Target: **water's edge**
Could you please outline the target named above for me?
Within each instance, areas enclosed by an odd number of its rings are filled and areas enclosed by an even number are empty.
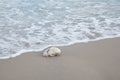
[[[24,49],[19,51],[15,54],[13,54],[10,56],[0,57],[0,59],[6,59],[13,58],[20,55],[24,53],[34,52],[38,52],[39,50],[39,52],[45,49],[46,48],[50,47],[51,46],[69,46],[79,43],[77,44],[82,43],[86,43],[96,41],[104,40],[105,39],[109,39],[116,38],[120,37],[120,33],[119,35],[113,36],[101,37],[94,39],[92,39],[88,41],[89,40],[77,41],[71,42],[67,44],[63,44],[59,45],[55,44],[57,45],[49,45],[45,47],[44,47],[41,49],[34,50],[36,49],[32,50],[33,49],[29,50],[24,50]]]

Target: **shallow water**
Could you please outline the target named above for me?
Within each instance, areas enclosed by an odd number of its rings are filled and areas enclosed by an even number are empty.
[[[40,51],[47,47],[51,45],[67,45],[79,42],[85,42],[107,38],[118,37],[120,36],[120,1],[118,0],[10,0],[12,1],[6,0],[0,0],[0,59],[12,57],[19,55],[24,52],[31,51]]]

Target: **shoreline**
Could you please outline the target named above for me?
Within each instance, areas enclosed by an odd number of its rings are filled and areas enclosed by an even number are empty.
[[[0,79],[3,80],[45,80],[87,80],[119,80],[120,78],[120,63],[119,65],[120,57],[120,37],[117,38],[107,39],[96,41],[91,42],[87,43],[78,43],[68,46],[62,46],[58,47],[62,50],[62,55],[58,57],[42,57],[42,56],[41,52],[37,52],[36,54],[33,52],[23,54],[14,58],[6,59],[1,59],[0,62]]]
[[[41,49],[33,50],[22,50],[17,52],[17,53],[10,56],[2,57],[0,57],[0,61],[2,59],[4,59],[14,58],[21,55],[25,53],[37,52],[41,52],[45,49],[51,46],[62,47],[64,47],[65,45],[65,47],[74,45],[75,44],[89,43],[92,42],[104,40],[118,38],[120,38],[120,35],[117,35],[115,36],[101,37],[94,39],[92,39],[88,41],[89,40],[77,41],[71,42],[67,44],[55,45],[49,45]]]

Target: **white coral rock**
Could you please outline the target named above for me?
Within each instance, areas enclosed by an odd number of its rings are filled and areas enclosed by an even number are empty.
[[[55,47],[52,47],[45,49],[43,53],[43,56],[48,57],[59,56],[61,54],[61,50],[59,48]]]

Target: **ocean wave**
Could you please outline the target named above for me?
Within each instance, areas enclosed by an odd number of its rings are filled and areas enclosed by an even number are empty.
[[[68,45],[80,42],[85,42],[92,41],[109,38],[118,37],[120,36],[120,2],[116,0],[104,0],[100,1],[96,0],[88,0],[90,1],[82,0],[84,1],[78,0],[35,0],[37,1],[31,0],[10,0],[12,1],[6,0],[0,0],[0,59],[3,59],[17,56],[25,52],[34,51],[40,51],[44,49],[49,46],[61,46]]]

